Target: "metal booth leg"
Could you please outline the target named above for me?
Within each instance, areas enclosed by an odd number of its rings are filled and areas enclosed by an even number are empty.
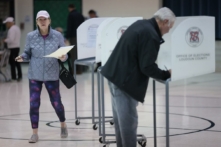
[[[80,124],[80,121],[78,120],[77,109],[77,84],[73,87],[75,87],[75,120],[76,118],[75,124],[78,125]],[[74,77],[77,82],[76,75],[76,59],[74,62]]]
[[[95,121],[95,106],[94,93],[94,65],[92,62],[91,66],[92,70],[92,75],[91,73],[92,78],[91,76],[92,80],[92,122],[94,125]],[[97,128],[95,124],[94,128],[96,131]]]
[[[153,117],[154,131],[154,147],[157,147],[157,131],[156,128],[157,130],[156,126],[157,128],[156,123],[156,84],[155,86],[156,83],[154,79],[153,82]]]
[[[169,82],[166,82],[166,92],[165,90],[166,94],[166,106],[165,104],[166,110],[166,147],[169,147],[170,146],[169,142],[170,144],[169,136],[170,138],[169,133]]]

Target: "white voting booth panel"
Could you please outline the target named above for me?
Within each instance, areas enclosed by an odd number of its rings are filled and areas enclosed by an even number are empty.
[[[172,73],[171,80],[174,81],[201,75],[210,73],[215,72],[215,17],[200,16],[198,17],[177,17],[174,26],[169,33],[163,36],[166,42],[162,44],[158,55],[158,59],[157,61],[160,69],[165,69],[165,65],[168,69],[172,69]]]
[[[101,62],[101,57],[102,53],[101,51],[103,43],[102,42],[104,41],[105,33],[107,29],[109,26],[110,25],[117,19],[121,19],[120,18],[114,17],[113,18],[109,18],[103,21],[98,28],[97,31],[96,47],[96,62]]]
[[[133,23],[138,20],[144,19],[141,17],[124,17],[126,18],[121,18],[117,19],[114,21],[107,27],[106,28],[103,33],[106,35],[102,38],[102,46],[101,50],[102,54],[101,60],[102,58],[102,65],[104,65],[111,54],[116,44],[120,38],[121,36],[128,27]]]
[[[106,18],[91,18],[93,19],[89,19],[80,25],[77,30],[77,47],[78,59],[83,59],[93,57],[95,57],[96,53],[96,42],[97,30],[99,26]]]

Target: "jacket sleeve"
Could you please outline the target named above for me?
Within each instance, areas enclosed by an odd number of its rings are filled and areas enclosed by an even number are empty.
[[[31,36],[27,35],[26,40],[26,42],[24,51],[21,56],[22,57],[24,61],[29,61],[31,57],[31,53],[30,42],[30,37]]]
[[[159,44],[156,40],[152,39],[149,40],[144,42],[144,41],[139,44],[138,54],[139,58],[139,66],[141,70],[142,73],[149,77],[162,80],[166,80],[166,79],[170,78],[170,74],[169,71],[165,71],[158,68],[158,65],[155,63],[157,58],[159,48]]]
[[[9,29],[7,36],[7,39],[6,37],[5,42],[7,42],[9,44],[14,42],[15,40],[15,36],[16,36],[14,28],[10,28],[12,29]]]

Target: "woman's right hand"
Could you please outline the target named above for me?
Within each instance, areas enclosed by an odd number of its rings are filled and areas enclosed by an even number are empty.
[[[15,61],[19,62],[23,62],[23,58],[20,56],[19,56],[15,58]]]

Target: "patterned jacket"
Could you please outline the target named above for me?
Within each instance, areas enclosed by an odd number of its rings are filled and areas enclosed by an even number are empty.
[[[25,61],[30,61],[29,65],[28,76],[29,79],[40,81],[55,81],[59,79],[59,64],[56,58],[48,58],[42,56],[48,55],[55,51],[59,48],[65,46],[64,39],[61,33],[57,31],[50,28],[49,35],[44,39],[40,33],[38,29],[31,32],[27,34],[26,43],[25,47],[24,52],[21,56],[24,60]]]

